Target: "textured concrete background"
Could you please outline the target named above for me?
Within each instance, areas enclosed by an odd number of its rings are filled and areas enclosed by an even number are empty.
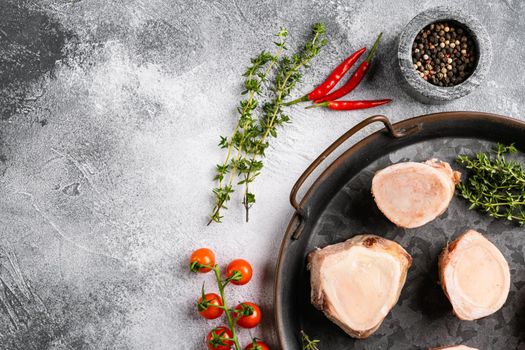
[[[0,349],[203,349],[203,336],[216,322],[208,323],[194,315],[193,304],[203,280],[211,287],[211,276],[194,276],[186,272],[186,258],[196,246],[213,247],[221,264],[240,256],[252,261],[256,273],[250,285],[229,290],[231,302],[250,300],[259,301],[265,312],[263,327],[241,335],[247,340],[250,333],[272,341],[272,278],[280,239],[291,213],[287,197],[293,182],[313,158],[349,127],[372,113],[385,113],[395,120],[442,110],[480,110],[524,118],[525,4],[521,0],[438,2],[464,8],[485,23],[493,41],[495,55],[491,73],[481,88],[468,97],[444,106],[425,106],[413,100],[400,89],[392,68],[395,56],[394,40],[406,23],[422,9],[437,4],[431,1],[302,1],[223,1],[135,0],[29,1],[1,0],[0,11]],[[354,98],[393,97],[395,103],[375,110],[351,113],[307,112],[299,107],[290,110],[292,120],[267,152],[266,168],[254,186],[258,199],[248,224],[242,223],[242,206],[233,202],[223,225],[204,226],[211,204],[213,165],[224,156],[217,146],[218,136],[230,133],[236,120],[235,109],[241,91],[240,76],[250,57],[269,45],[280,25],[289,28],[291,48],[303,42],[312,22],[326,21],[329,43],[297,89],[305,91],[324,78],[328,70],[356,48],[370,44],[380,30],[385,33],[375,64]]]

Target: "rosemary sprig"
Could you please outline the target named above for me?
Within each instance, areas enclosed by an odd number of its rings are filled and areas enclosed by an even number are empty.
[[[468,169],[468,178],[457,186],[460,196],[467,200],[471,203],[470,209],[477,209],[487,213],[494,218],[505,219],[515,222],[521,225],[525,224],[525,171],[522,164],[516,161],[506,159],[504,155],[518,152],[516,148],[513,144],[507,146],[499,144],[489,154],[480,152],[474,157],[463,155],[458,156],[456,161]]]
[[[313,26],[313,39],[307,43],[299,53],[290,57],[282,55],[286,47],[286,39],[288,32],[283,27],[277,35],[279,41],[274,43],[278,49],[275,55],[263,52],[251,61],[252,65],[245,72],[245,90],[242,94],[248,94],[247,98],[240,102],[239,113],[239,120],[230,139],[221,136],[219,147],[227,149],[226,160],[216,166],[216,174],[215,179],[218,183],[217,187],[213,189],[215,204],[208,225],[212,222],[221,222],[222,217],[222,209],[227,209],[226,204],[230,201],[236,185],[244,186],[243,203],[246,209],[246,221],[248,221],[248,210],[255,202],[255,195],[249,191],[249,184],[259,175],[264,163],[256,158],[262,157],[269,144],[268,137],[277,137],[277,127],[289,121],[289,116],[285,115],[282,110],[284,100],[302,78],[301,69],[307,67],[309,63],[326,43],[324,24],[318,23]],[[263,95],[262,90],[272,71],[276,69],[275,76],[268,88],[271,98],[268,102],[264,103],[260,109],[257,97]],[[256,112],[262,113],[260,118],[255,117]],[[235,184],[235,178],[243,177]]]
[[[238,171],[242,176],[242,180],[237,184],[244,185],[243,203],[246,213],[246,221],[249,221],[249,210],[255,202],[255,195],[249,190],[249,186],[260,173],[264,163],[256,158],[265,156],[265,150],[269,147],[268,137],[277,137],[277,128],[290,121],[289,116],[283,113],[283,102],[290,94],[293,89],[302,78],[301,69],[308,67],[310,62],[327,42],[324,37],[325,33],[325,26],[321,23],[316,23],[312,28],[313,36],[312,40],[306,43],[300,53],[292,55],[291,57],[285,56],[279,63],[279,67],[275,79],[274,86],[271,90],[273,97],[270,101],[266,102],[263,107],[263,112],[258,130],[259,134],[255,141],[246,147],[246,153],[252,156],[244,160],[243,165]]]
[[[319,350],[317,346],[318,343],[320,343],[320,340],[314,340],[316,339],[311,340],[307,334],[302,330],[300,331],[301,335],[302,350]]]

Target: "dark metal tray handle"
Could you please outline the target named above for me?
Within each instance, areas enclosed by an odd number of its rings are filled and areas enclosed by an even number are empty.
[[[291,229],[291,225],[296,225],[295,229],[292,235],[292,239],[298,239],[302,231],[303,223],[304,225],[305,214],[300,204],[297,199],[297,193],[305,181],[318,166],[334,151],[349,138],[368,125],[377,122],[382,122],[388,132],[388,134],[394,138],[400,138],[418,131],[419,129],[419,125],[414,125],[406,129],[396,129],[385,115],[376,115],[368,118],[359,123],[350,129],[336,140],[327,148],[312,162],[295,183],[290,194],[290,203],[296,210],[289,225],[288,230]]]

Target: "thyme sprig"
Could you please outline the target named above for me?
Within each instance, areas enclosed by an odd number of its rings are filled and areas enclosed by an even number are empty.
[[[460,196],[467,200],[471,203],[470,209],[477,209],[487,213],[494,218],[505,219],[515,222],[521,225],[525,224],[525,171],[522,164],[516,161],[506,159],[505,155],[518,152],[514,144],[508,146],[499,144],[489,153],[478,152],[475,157],[470,157],[466,155],[462,155],[458,156],[456,161],[468,169],[468,176],[466,180],[458,184],[457,188]]]
[[[318,343],[320,343],[320,340],[310,339],[308,335],[302,330],[300,331],[301,335],[301,340],[302,350],[319,350],[317,346]]]
[[[228,151],[224,163],[216,165],[216,175],[217,187],[213,189],[215,204],[208,225],[212,222],[221,222],[223,217],[222,210],[227,209],[226,204],[230,201],[235,185],[244,187],[243,204],[246,210],[246,221],[248,221],[248,210],[255,202],[255,195],[249,190],[249,186],[260,173],[264,163],[257,158],[265,156],[265,151],[269,145],[268,138],[277,136],[277,128],[290,120],[289,116],[283,113],[282,109],[284,100],[302,78],[301,69],[306,68],[310,62],[319,52],[326,43],[324,24],[318,23],[312,27],[313,38],[307,42],[300,52],[291,56],[283,55],[286,48],[287,29],[282,28],[277,35],[278,40],[275,44],[278,51],[273,55],[264,51],[252,60],[251,65],[244,73],[245,78],[243,94],[247,94],[247,98],[241,101],[238,109],[239,120],[230,139],[222,136],[218,145]],[[264,96],[263,90],[269,94],[269,100],[260,106],[259,98]],[[274,77],[270,82],[268,77],[274,73]]]
[[[274,86],[271,90],[273,97],[270,101],[265,103],[263,107],[263,114],[260,120],[258,141],[252,147],[247,149],[247,153],[252,156],[244,164],[248,166],[239,170],[242,175],[242,179],[239,184],[244,184],[243,204],[246,212],[246,221],[249,221],[249,210],[255,202],[255,195],[249,189],[249,184],[253,182],[260,173],[264,163],[256,158],[265,156],[265,150],[269,147],[268,137],[277,137],[277,128],[290,121],[290,117],[283,112],[283,107],[284,101],[290,94],[293,89],[302,78],[301,69],[308,67],[311,60],[318,54],[322,47],[326,45],[327,41],[324,37],[325,33],[325,26],[321,23],[317,23],[312,27],[313,35],[312,40],[306,43],[300,52],[289,57],[284,57],[280,62],[278,71],[276,75]]]
[[[227,149],[227,153],[225,161],[221,164],[216,164],[216,175],[214,180],[218,181],[218,186],[213,191],[215,198],[215,204],[208,225],[212,222],[221,222],[222,217],[221,213],[221,209],[227,209],[226,204],[231,198],[231,195],[234,191],[233,186],[233,182],[236,177],[238,169],[243,166],[241,157],[246,147],[253,135],[254,126],[256,125],[256,119],[253,114],[259,103],[256,98],[262,94],[263,83],[267,81],[269,73],[281,54],[286,48],[285,44],[288,33],[286,29],[282,28],[276,36],[280,39],[275,44],[278,48],[276,56],[266,51],[261,52],[257,57],[251,59],[251,64],[246,70],[243,75],[245,78],[243,95],[247,95],[247,98],[241,101],[237,110],[239,114],[239,119],[230,138],[220,136],[219,147]],[[223,184],[223,180],[229,174],[229,180],[227,184]],[[232,158],[232,151],[237,149],[237,155]]]

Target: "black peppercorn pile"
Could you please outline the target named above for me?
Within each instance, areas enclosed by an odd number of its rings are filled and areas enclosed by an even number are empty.
[[[412,51],[412,56],[414,67],[423,79],[437,86],[453,86],[461,83],[467,79],[472,73],[475,68],[477,59],[474,44],[467,31],[459,26],[452,23],[444,22],[442,23],[432,23],[419,32],[413,44]]]

